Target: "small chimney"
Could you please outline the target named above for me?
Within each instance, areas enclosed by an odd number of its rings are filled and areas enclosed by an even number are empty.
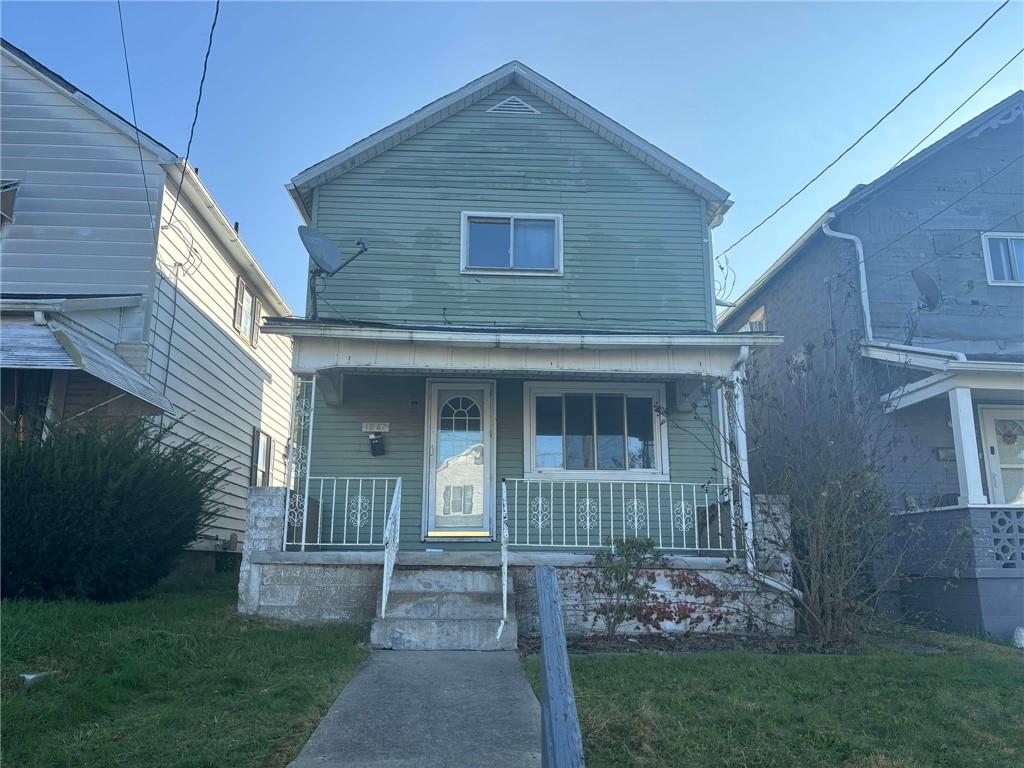
[[[235,220],[233,227],[236,234],[240,233],[239,232],[239,222]]]

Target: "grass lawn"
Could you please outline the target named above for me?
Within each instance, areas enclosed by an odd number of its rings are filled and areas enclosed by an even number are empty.
[[[161,592],[145,600],[119,604],[3,602],[0,623],[2,639],[2,751],[0,761],[5,766],[98,766],[207,766],[219,768],[286,765],[367,654],[364,627],[284,628],[235,617],[235,577],[218,577],[201,586]],[[24,689],[18,674],[56,669],[59,675]]]
[[[855,766],[863,768],[1024,767],[1024,655],[1013,649],[952,635],[903,631],[897,639],[889,638],[850,655],[785,654],[772,655],[743,651],[711,652],[669,656],[652,653],[572,656],[571,664],[588,768],[631,766]],[[539,695],[537,658],[526,661],[527,672]]]

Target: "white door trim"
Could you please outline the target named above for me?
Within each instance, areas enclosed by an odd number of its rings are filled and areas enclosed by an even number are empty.
[[[433,542],[494,540],[495,532],[496,459],[495,453],[496,437],[496,382],[492,379],[450,379],[428,378],[426,382],[424,451],[423,462],[423,502],[421,518],[421,540]],[[434,496],[434,454],[436,441],[438,394],[442,388],[455,388],[478,389],[483,392],[483,414],[485,471],[484,508],[485,529],[477,536],[470,535],[448,536],[429,535]]]
[[[1019,419],[1024,411],[1024,407],[1009,405],[978,405],[978,418],[982,440],[982,452],[984,459],[989,489],[988,497],[991,504],[1007,504],[1002,477],[1002,467],[998,459],[998,454],[993,453],[992,449],[996,444],[996,435],[994,429],[994,420],[998,418]]]

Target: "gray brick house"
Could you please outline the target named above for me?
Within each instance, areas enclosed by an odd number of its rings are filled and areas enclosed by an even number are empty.
[[[973,529],[973,541],[958,568],[933,570],[902,588],[900,598],[906,608],[924,611],[951,627],[1006,636],[1024,620],[1024,134],[1024,92],[1015,93],[877,179],[856,189],[825,213],[719,318],[722,332],[753,331],[785,336],[783,345],[755,353],[756,365],[776,373],[809,344],[820,344],[827,328],[841,340],[855,340],[859,355],[893,379],[893,389],[882,399],[897,434],[900,463],[886,478],[895,510],[923,523],[923,535],[943,541],[949,532],[966,525]]]

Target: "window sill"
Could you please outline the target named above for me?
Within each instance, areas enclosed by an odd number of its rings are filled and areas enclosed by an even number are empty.
[[[535,481],[612,482],[639,483],[665,483],[670,482],[669,475],[650,471],[644,472],[635,471],[597,470],[567,471],[555,470],[542,472],[536,471],[524,473],[523,479]]]
[[[1019,287],[1024,286],[1024,281],[1004,280],[993,280],[989,279],[987,283],[991,286],[998,287]]]
[[[552,270],[503,269],[493,269],[467,267],[460,269],[460,274],[479,276],[483,275],[492,276],[544,277],[562,277],[564,272],[560,269]]]

